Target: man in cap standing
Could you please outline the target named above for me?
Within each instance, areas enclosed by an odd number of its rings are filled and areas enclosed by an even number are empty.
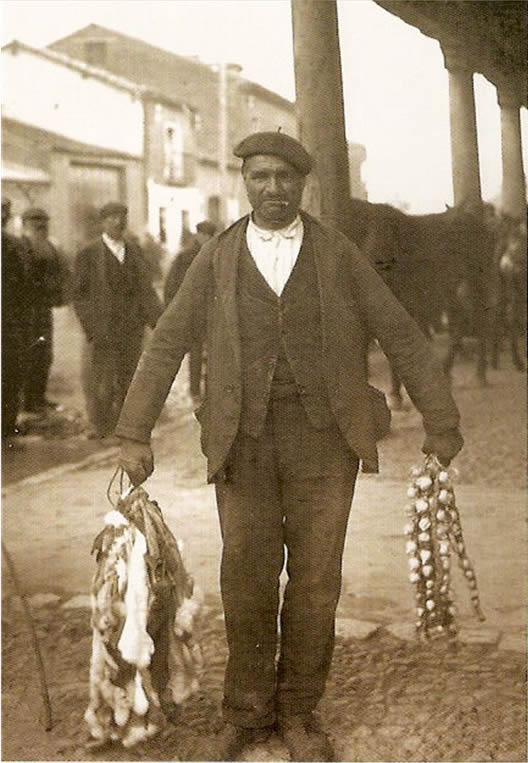
[[[154,327],[162,309],[160,301],[152,285],[149,270],[139,245],[125,236],[128,212],[127,207],[119,202],[109,202],[100,209],[102,232],[100,237],[86,246],[78,255],[75,262],[73,284],[73,304],[83,330],[85,339],[82,355],[82,381],[90,427],[88,433],[89,438],[105,438],[112,435],[127,388],[142,350],[145,326]]]
[[[2,381],[1,385],[2,395],[2,446],[15,450],[18,446],[15,437],[17,420],[20,409],[23,383],[24,357],[27,348],[28,326],[27,286],[25,276],[25,258],[23,245],[16,237],[7,232],[6,228],[11,214],[11,203],[9,199],[2,199],[2,237],[1,278],[2,298],[1,302],[2,324]]]
[[[55,408],[56,404],[47,399],[46,393],[50,371],[53,359],[53,319],[52,308],[63,305],[68,299],[70,269],[64,256],[49,238],[49,215],[44,209],[32,207],[24,211],[22,216],[23,230],[22,241],[26,254],[26,280],[30,327],[26,354],[24,390],[24,409],[29,412],[43,413],[50,408]]]
[[[195,234],[187,246],[178,253],[171,264],[164,284],[164,298],[166,307],[182,284],[186,273],[202,246],[216,234],[216,226],[206,219],[197,224]],[[204,358],[204,350],[202,341],[198,341],[192,347],[189,354],[189,391],[195,408],[201,402]]]
[[[179,291],[163,315],[140,362],[123,407],[116,432],[122,439],[120,462],[136,486],[154,470],[149,437],[182,358],[197,336],[205,336],[208,356],[208,394],[197,414],[202,427],[202,446],[208,461],[208,480],[215,483],[222,538],[221,587],[229,652],[224,685],[224,727],[217,740],[215,760],[235,760],[246,744],[263,739],[276,724],[293,761],[332,760],[331,742],[315,722],[314,710],[322,697],[333,654],[335,615],[341,584],[341,564],[348,517],[360,462],[364,471],[377,471],[376,434],[387,412],[382,395],[367,384],[367,349],[370,336],[375,336],[404,380],[412,400],[423,415],[425,434],[424,452],[435,452],[446,465],[463,445],[458,428],[459,415],[439,365],[420,330],[351,241],[299,209],[312,159],[299,142],[283,133],[253,133],[238,145],[234,154],[243,160],[242,173],[252,211],[205,245],[191,266]],[[288,579],[280,612],[280,651],[276,662],[279,579],[285,560]]]

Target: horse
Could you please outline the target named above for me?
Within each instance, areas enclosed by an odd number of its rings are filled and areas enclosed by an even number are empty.
[[[343,232],[354,241],[428,338],[442,329],[446,318],[449,330],[449,340],[447,354],[444,360],[444,371],[450,376],[456,355],[462,348],[462,339],[469,332],[474,333],[478,340],[477,375],[480,385],[486,384],[487,352],[493,302],[491,286],[493,239],[479,211],[457,208],[448,209],[444,212],[421,215],[409,215],[388,204],[377,204],[351,198]],[[402,406],[401,382],[391,368],[391,387],[388,401],[394,409]]]
[[[496,292],[496,300],[492,340],[491,366],[495,369],[499,369],[499,358],[503,336],[508,336],[513,365],[521,372],[526,368],[519,351],[519,339],[526,336],[527,322],[527,247],[526,224],[504,214],[498,225],[498,233],[494,259]]]

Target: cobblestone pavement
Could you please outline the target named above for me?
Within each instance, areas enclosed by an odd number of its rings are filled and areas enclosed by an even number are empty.
[[[351,630],[340,620],[334,661],[326,694],[320,706],[321,719],[333,741],[339,761],[526,761],[526,664],[524,651],[508,649],[489,639],[460,642],[456,651],[449,651],[443,641],[425,644],[395,636],[381,585],[377,602],[370,599],[354,609]],[[220,724],[219,709],[226,649],[218,595],[207,595],[202,637],[206,668],[200,694],[185,704],[175,725],[167,724],[159,735],[148,743],[126,751],[113,747],[96,753],[85,750],[86,728],[82,717],[87,704],[88,666],[91,642],[87,602],[63,596],[29,598],[45,665],[53,711],[53,729],[45,733],[39,720],[41,704],[34,656],[18,598],[14,594],[11,580],[4,573],[2,591],[2,760],[207,760],[210,756],[210,738]],[[526,442],[525,438],[526,376],[510,369],[507,359],[501,372],[490,372],[488,389],[477,388],[473,364],[465,360],[455,368],[453,392],[461,409],[466,446],[456,461],[461,485],[488,486],[517,496],[525,487]],[[380,444],[382,474],[371,479],[404,486],[410,466],[418,459],[423,434],[419,415],[410,408],[394,414],[392,434]],[[204,480],[203,463],[183,444],[177,447],[178,470],[173,483],[193,493]],[[245,760],[287,761],[286,749],[275,736],[264,746],[248,749]],[[373,381],[384,387],[384,360],[375,352],[372,363]],[[157,445],[160,463],[174,447],[174,443],[161,438]],[[504,524],[514,521],[505,500]],[[31,571],[32,557],[27,558],[28,571],[38,578],[39,570]],[[182,400],[178,399],[174,415],[180,416]],[[115,454],[101,455],[110,463]],[[500,598],[500,568],[496,594]],[[45,483],[39,488],[46,497]]]
[[[382,628],[366,639],[337,639],[334,661],[326,695],[320,706],[321,721],[330,733],[339,761],[526,761],[524,656],[485,645],[460,645],[453,653],[441,642],[424,645],[399,640]],[[153,761],[176,760],[200,761],[211,759],[210,740],[220,725],[219,709],[226,648],[218,599],[209,599],[201,636],[206,666],[200,693],[185,704],[175,724],[166,724],[156,739],[128,750],[112,747],[86,752],[86,728],[82,717],[87,703],[88,662],[92,643],[87,608],[64,608],[58,600],[32,607],[48,677],[49,692],[53,711],[53,729],[46,734],[39,725],[38,717],[42,704],[34,671],[34,656],[28,648],[27,634],[16,599],[8,598],[2,612],[4,661],[2,676],[3,708],[3,760],[62,760]],[[263,746],[248,749],[244,760],[286,761],[289,757],[278,737],[273,737]],[[24,717],[24,736],[16,738],[10,733],[19,717]]]

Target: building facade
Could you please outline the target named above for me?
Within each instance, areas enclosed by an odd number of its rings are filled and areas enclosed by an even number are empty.
[[[170,248],[177,249],[182,231],[188,220],[197,222],[202,212],[202,200],[194,184],[196,179],[194,128],[191,110],[184,104],[161,95],[148,88],[52,50],[35,48],[13,41],[2,50],[2,169],[3,193],[12,199],[15,223],[26,206],[37,205],[44,207],[51,215],[51,233],[67,252],[73,252],[98,231],[97,210],[108,200],[121,200],[129,207],[129,229],[140,237],[147,224]],[[27,88],[27,82],[39,82],[38,88]]]

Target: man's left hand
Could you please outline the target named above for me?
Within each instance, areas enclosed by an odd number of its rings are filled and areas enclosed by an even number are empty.
[[[427,435],[421,451],[426,454],[435,454],[441,464],[445,467],[449,466],[451,461],[463,447],[464,441],[458,429],[454,429],[439,435]]]

